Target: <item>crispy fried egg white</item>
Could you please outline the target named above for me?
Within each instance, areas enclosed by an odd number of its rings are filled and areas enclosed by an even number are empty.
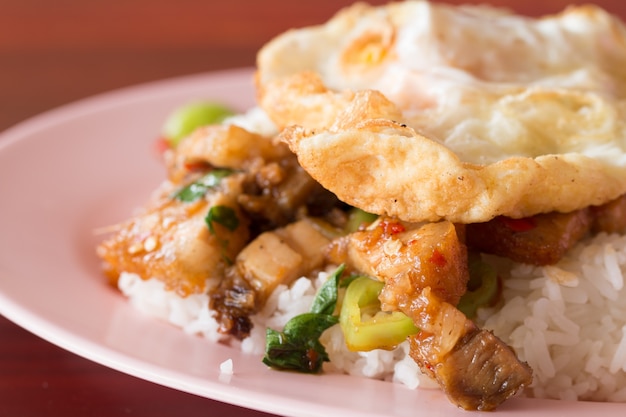
[[[371,212],[399,217],[407,221],[435,221],[443,219],[464,223],[483,222],[501,214],[518,218],[551,211],[567,211],[605,203],[626,192],[626,30],[621,21],[596,6],[571,7],[559,14],[534,19],[483,6],[452,6],[417,0],[374,7],[360,3],[343,10],[323,25],[288,31],[268,43],[258,54],[257,88],[259,104],[283,131],[282,137],[297,155],[303,168],[345,202]]]

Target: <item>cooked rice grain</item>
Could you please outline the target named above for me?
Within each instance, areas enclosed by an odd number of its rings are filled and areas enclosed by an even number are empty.
[[[541,267],[508,263],[488,257],[498,268],[504,278],[503,305],[497,308],[480,310],[478,323],[491,330],[514,348],[522,360],[527,361],[534,370],[534,380],[529,394],[536,397],[577,400],[610,401],[626,401],[626,356],[626,293],[623,276],[626,269],[626,236],[601,234],[576,246],[557,265]]]
[[[601,234],[575,247],[557,265],[540,267],[512,263],[495,257],[484,257],[497,268],[504,279],[503,301],[499,307],[479,310],[478,324],[491,330],[515,349],[521,359],[527,361],[534,370],[534,381],[527,394],[535,397],[574,400],[615,401],[626,402],[626,292],[623,275],[626,271],[626,236]],[[226,337],[218,333],[218,325],[208,307],[208,295],[198,294],[183,298],[166,291],[162,283],[156,279],[144,280],[135,275],[125,273],[120,277],[119,287],[135,307],[147,314],[166,320],[192,334],[198,334],[214,341],[226,341]],[[411,388],[437,386],[421,373],[418,367],[408,354],[408,342],[391,351],[351,352],[347,350],[339,326],[335,326],[323,333],[322,340],[332,361],[324,366],[325,372],[340,372],[359,377],[373,378],[401,383]],[[281,329],[291,317],[308,311],[317,290],[329,275],[324,272],[312,279],[300,278],[289,286],[280,286],[270,297],[264,309],[253,318],[254,327],[250,336],[241,343],[230,342],[247,354],[262,355],[264,351],[266,327]]]

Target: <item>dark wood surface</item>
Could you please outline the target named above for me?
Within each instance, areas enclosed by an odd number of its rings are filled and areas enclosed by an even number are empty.
[[[340,7],[352,2],[345,0],[293,1],[289,0],[0,0],[0,131],[41,112],[78,99],[116,88],[181,75],[253,65],[257,49],[275,35],[289,28],[323,22]],[[22,329],[0,316],[0,416],[204,416],[219,415],[258,417],[266,414],[229,405],[159,386],[110,369],[65,351]],[[507,6],[521,13],[532,15],[557,12],[570,2],[558,0],[493,0],[492,4]],[[626,16],[626,2],[605,0],[597,3],[622,17]]]

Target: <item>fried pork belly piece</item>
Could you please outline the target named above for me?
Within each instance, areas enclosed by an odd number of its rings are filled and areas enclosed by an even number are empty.
[[[624,23],[595,6],[570,7],[560,14],[533,19],[486,7],[459,7],[423,1],[405,1],[374,8],[360,3],[339,13],[324,25],[289,31],[268,43],[259,53],[257,80],[259,103],[279,127],[288,127],[282,138],[298,156],[300,163],[313,177],[342,200],[368,211],[413,222],[446,220],[465,223],[486,222],[499,215],[518,218],[555,211],[569,212],[613,200],[626,192],[626,34]]]
[[[470,248],[484,253],[493,254],[507,258],[517,262],[536,265],[549,265],[558,262],[566,252],[589,233],[623,233],[626,229],[626,195],[599,206],[591,206],[587,208],[567,213],[552,212],[519,219],[514,219],[502,216],[497,217],[487,222],[466,225],[466,232],[465,241]]]
[[[429,287],[437,296],[454,304],[458,302],[466,290],[469,274],[467,267],[467,250],[457,237],[457,231],[453,224],[448,222],[433,223],[418,226],[383,217],[366,230],[353,233],[347,236],[345,250],[348,265],[360,272],[382,280],[391,288],[397,289],[392,297],[385,296],[387,286],[380,296],[384,310],[386,305],[409,304],[416,291]]]
[[[325,231],[330,226],[322,226],[321,222],[306,218],[285,227],[262,233],[246,246],[238,255],[233,266],[226,272],[226,277],[215,290],[210,293],[211,306],[216,312],[221,332],[233,335],[240,339],[247,337],[252,327],[250,316],[261,309],[272,292],[281,284],[288,285],[299,277],[306,276],[323,265],[325,251],[331,240]]]
[[[114,234],[98,246],[97,253],[103,259],[106,271],[115,285],[120,272],[136,273],[144,279],[155,278],[163,281],[168,289],[184,295],[205,291],[207,279],[224,277],[231,263],[249,242],[263,232],[284,226],[306,216],[315,215],[342,218],[334,212],[340,212],[344,205],[331,193],[314,180],[299,165],[295,156],[286,145],[272,137],[256,134],[234,125],[212,125],[197,130],[165,155],[169,180],[164,182],[140,213],[117,227]],[[218,221],[209,223],[208,216],[214,207],[228,207],[238,222],[237,227],[231,230]],[[250,247],[240,257],[237,265],[242,268],[254,261]],[[255,307],[259,306],[266,296],[260,289],[252,286],[255,296]],[[218,171],[222,173],[208,185],[203,183],[203,178]],[[176,194],[187,188],[194,197],[179,199]],[[276,236],[291,236],[291,232],[276,232]],[[286,230],[301,229],[305,226],[291,226]],[[304,236],[313,237],[311,233],[302,232]],[[319,259],[309,253],[306,258]],[[262,256],[259,250],[254,255]]]
[[[183,140],[176,149],[168,155],[167,162],[170,180],[177,182],[186,179],[195,168],[218,167],[222,169],[226,168],[245,173],[242,189],[237,198],[237,202],[250,218],[254,234],[293,222],[300,215],[321,215],[341,204],[335,195],[325,189],[300,166],[295,156],[286,145],[274,137],[257,134],[235,125],[212,125],[197,129],[193,134]]]
[[[382,309],[389,311],[401,311],[413,320],[420,332],[410,337],[410,354],[423,371],[436,380],[453,403],[467,410],[492,410],[508,398],[516,394],[533,381],[531,369],[517,358],[514,351],[490,332],[480,329],[455,307],[464,291],[469,278],[466,247],[458,240],[455,226],[449,222],[429,223],[421,226],[407,225],[391,219],[382,219],[366,230],[353,233],[340,240],[330,253],[334,260],[345,260],[350,267],[384,281],[385,285],[379,297]]]
[[[196,130],[188,137],[181,141],[175,150],[170,153],[167,162],[170,179],[175,182],[180,182],[181,178],[185,176],[190,166],[202,165],[239,170],[245,170],[257,164],[259,160],[266,161],[278,161],[292,154],[287,147],[273,138],[251,132],[239,126],[223,124],[205,126]]]
[[[216,192],[193,203],[183,202],[171,197],[171,184],[167,184],[143,212],[116,227],[116,232],[97,246],[97,253],[104,262],[105,271],[111,280],[112,284],[116,284],[120,272],[136,273],[144,279],[156,278],[164,282],[167,289],[173,291],[182,296],[205,292],[207,278],[222,276],[228,258],[233,259],[249,240],[248,221],[230,193]],[[215,206],[225,206],[231,208],[239,220],[239,224],[234,231],[218,223],[213,224],[215,234],[210,232],[205,219],[210,208]]]
[[[345,206],[336,196],[324,188],[309,175],[299,164],[294,154],[290,153],[280,160],[252,167],[248,172],[247,179],[244,183],[242,192],[236,200],[253,221],[253,227],[256,233],[282,226],[294,221],[303,216],[315,216],[324,217],[334,210]]]
[[[488,222],[466,225],[466,242],[469,247],[478,251],[502,256],[517,262],[538,265],[547,265],[557,263],[568,250],[587,234],[591,227],[593,219],[590,209],[583,209],[568,213],[559,213],[555,212],[543,214],[521,219],[513,219],[506,217],[498,217]]]
[[[451,304],[442,301],[431,293],[430,289],[426,288],[413,300],[413,304],[401,310],[416,321],[416,326],[421,326],[421,332],[409,337],[410,355],[425,373],[431,375],[443,389],[452,403],[467,410],[493,411],[504,401],[520,392],[532,383],[532,371],[528,364],[519,360],[512,348],[507,345],[489,331],[478,328]]]
[[[608,203],[595,207],[590,207],[590,211],[593,218],[592,231],[596,233],[602,232],[611,233],[622,233],[626,232],[626,195],[624,195]]]
[[[261,170],[268,163],[294,157],[287,147],[267,137],[253,133],[235,125],[211,125],[199,129],[185,139],[174,149],[166,152],[165,157],[169,180],[164,182],[141,212],[116,228],[115,233],[97,247],[97,253],[104,262],[104,268],[114,286],[121,271],[135,273],[144,279],[155,278],[164,282],[167,288],[183,296],[206,291],[206,279],[221,277],[229,260],[234,258],[251,238],[250,217],[242,208],[238,200],[244,193],[244,183],[250,183],[250,169]],[[221,181],[218,189],[209,191],[193,202],[181,201],[174,197],[175,192],[190,184],[215,168],[230,169],[238,173]],[[206,219],[209,210],[217,205],[231,208],[239,221],[238,228],[231,230],[218,223],[213,223],[214,233],[210,231]]]

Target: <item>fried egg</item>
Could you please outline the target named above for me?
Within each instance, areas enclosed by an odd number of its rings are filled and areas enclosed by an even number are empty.
[[[373,7],[360,2],[339,12],[325,24],[285,32],[268,43],[258,54],[256,79],[259,104],[283,131],[281,137],[297,155],[302,166],[317,180],[344,201],[371,212],[398,217],[407,221],[435,221],[444,219],[464,223],[483,222],[499,215],[522,217],[550,211],[568,211],[604,203],[626,193],[626,32],[621,20],[594,6],[569,7],[559,14],[534,19],[487,6],[455,6],[412,0]]]

